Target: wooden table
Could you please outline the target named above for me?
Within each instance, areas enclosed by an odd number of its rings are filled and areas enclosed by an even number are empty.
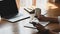
[[[24,27],[24,26],[28,26],[33,27],[33,25],[29,23],[30,21],[30,17],[29,19],[23,20],[16,23],[10,23],[6,21],[4,21],[0,22],[1,23],[0,26],[0,34],[36,34],[34,33],[39,32],[35,29],[33,29]],[[57,26],[58,24],[51,23],[50,25],[49,23],[48,27],[47,25],[48,29],[52,29],[51,30],[55,28],[57,27],[55,26],[59,27]],[[49,28],[49,27],[50,27],[51,28]]]

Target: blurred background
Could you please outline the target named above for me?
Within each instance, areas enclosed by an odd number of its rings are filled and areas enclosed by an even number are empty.
[[[17,6],[21,15],[21,12],[24,16],[21,17],[29,16],[30,14],[28,12],[24,11],[24,8],[32,8],[30,9],[40,8],[42,10],[41,14],[44,15],[45,14],[47,15],[45,16],[52,17],[56,17],[60,16],[60,4],[54,1],[57,1],[55,0],[16,0]],[[24,20],[14,23],[10,23],[6,21],[1,20],[0,25],[0,34],[36,34],[34,33],[38,31],[35,29],[26,28],[23,26],[32,26],[33,27],[32,23],[31,25],[30,23],[29,25],[30,19],[31,18]],[[39,23],[43,24],[44,27],[46,23],[47,25],[49,22],[48,23],[42,22]],[[59,27],[57,26],[55,24],[55,26],[50,29],[54,29],[55,27],[56,26],[57,29]],[[54,24],[50,25],[48,26],[54,26],[52,25]],[[19,19],[18,17],[17,19]],[[48,14],[46,14],[46,13],[47,13]],[[14,18],[14,20],[15,20],[15,19]],[[11,21],[12,21],[12,20],[11,19]]]

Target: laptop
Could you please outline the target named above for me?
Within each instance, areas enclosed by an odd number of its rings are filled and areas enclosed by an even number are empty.
[[[10,19],[18,14],[18,10],[15,0],[0,0],[0,14],[2,18]]]

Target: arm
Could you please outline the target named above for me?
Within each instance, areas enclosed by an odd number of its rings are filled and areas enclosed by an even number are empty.
[[[57,33],[50,30],[45,28],[45,27],[38,23],[34,22],[30,23],[34,25],[32,26],[35,26],[38,31],[38,34],[55,34]]]
[[[41,15],[37,17],[39,21],[45,21],[54,22],[58,22],[58,18],[46,17],[42,15]]]
[[[46,17],[48,21],[56,23],[59,23],[58,18]]]

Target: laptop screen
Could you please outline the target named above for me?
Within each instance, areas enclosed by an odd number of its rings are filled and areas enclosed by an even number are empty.
[[[16,1],[14,0],[3,0],[4,1],[0,2],[0,15],[4,18],[10,18],[14,16],[18,13],[17,4],[16,6]],[[0,1],[1,1],[1,0],[0,0]]]

